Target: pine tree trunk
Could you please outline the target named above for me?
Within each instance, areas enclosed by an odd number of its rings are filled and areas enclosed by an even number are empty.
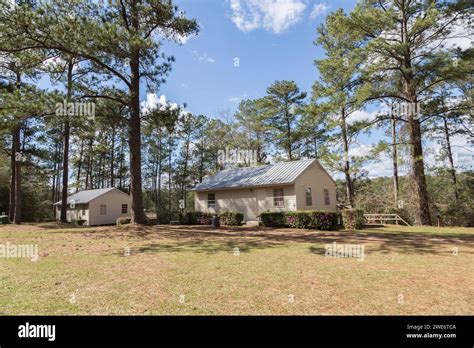
[[[397,209],[398,207],[399,184],[398,171],[398,162],[397,145],[396,122],[395,116],[392,112],[391,120],[392,148],[392,153],[393,175],[394,197],[394,205]]]
[[[431,225],[431,217],[429,209],[429,203],[424,168],[424,164],[422,142],[422,136],[419,118],[420,113],[416,88],[416,84],[412,66],[412,53],[409,48],[409,43],[405,47],[404,61],[402,62],[403,72],[403,87],[405,92],[406,100],[405,101],[410,103],[408,109],[408,117],[409,139],[411,146],[411,161],[414,187],[415,191],[416,219],[418,224],[427,225]],[[401,23],[401,39],[402,43],[408,43],[410,39],[408,27],[409,17],[407,13],[403,13]]]
[[[169,142],[169,152],[168,163],[169,167],[168,176],[168,190],[169,197],[168,206],[169,216],[170,222],[172,219],[172,211],[171,213],[172,205],[172,195],[171,191],[172,187],[172,152],[171,139]],[[170,136],[171,138],[171,133]]]
[[[103,161],[103,157],[99,152],[99,156],[98,173],[98,181],[97,179],[98,184],[98,188],[103,188],[102,185],[103,172],[102,165]]]
[[[205,148],[204,150],[203,140],[201,141],[200,152],[199,170],[199,182],[202,183],[204,175],[204,154]]]
[[[65,116],[64,131],[64,137],[63,160],[63,175],[61,207],[61,211],[60,220],[65,223],[67,222],[67,203],[68,191],[69,169],[69,152],[70,130],[70,123],[69,114]],[[71,58],[68,63],[67,88],[67,100],[68,104],[71,100],[72,92],[72,76],[74,63]]]
[[[129,121],[129,136],[130,158],[130,192],[132,200],[132,207],[131,211],[132,223],[139,224],[145,224],[146,220],[143,207],[142,190],[141,165],[141,136],[140,113],[140,99],[139,101],[140,85],[139,52],[133,52],[130,64],[132,76],[131,81],[131,90],[130,88],[131,98],[130,109],[131,113]],[[138,26],[138,18],[131,18],[134,25]]]
[[[85,189],[88,190],[91,179],[91,166],[92,148],[93,142],[92,138],[90,138],[88,143],[87,160],[86,174],[85,183]]]
[[[158,220],[158,201],[157,199],[158,195],[157,191],[158,187],[158,174],[159,158],[158,153],[155,157],[155,159],[153,171],[153,180],[152,178],[153,186],[153,197],[155,205],[155,211],[157,222]]]
[[[20,133],[21,129],[19,126],[15,128],[13,135],[13,146],[15,159],[14,172],[14,211],[13,220],[15,224],[21,224],[21,170],[22,158],[23,154],[21,152],[21,142]]]
[[[15,201],[15,191],[16,193],[15,186],[16,180],[15,169],[16,165],[15,156],[15,146],[14,141],[15,137],[16,129],[12,131],[12,138],[11,159],[11,171],[10,188],[9,209],[9,221],[14,223]]]
[[[444,130],[446,142],[446,145],[448,157],[450,164],[450,173],[453,181],[453,185],[456,202],[459,198],[457,187],[457,179],[456,172],[453,159],[451,143],[450,142],[450,137],[449,128],[446,117],[443,117],[444,125]]]
[[[59,148],[57,161],[58,167],[57,165],[56,180],[56,186],[55,197],[54,201],[56,202],[60,200],[60,189],[61,181],[62,165],[62,161],[63,145],[62,137],[60,137],[59,139],[58,137],[58,142]],[[63,133],[63,128],[61,125],[61,133]]]
[[[411,147],[411,155],[412,169],[416,196],[415,196],[417,211],[417,223],[423,225],[431,225],[431,217],[429,209],[429,205],[424,168],[423,152],[421,138],[421,127],[417,116],[418,112],[417,110],[415,114],[411,113],[408,118],[409,132]],[[418,108],[416,96],[413,100],[411,109],[416,109]]]
[[[59,146],[58,141],[55,141],[55,150],[53,160],[53,173],[52,182],[51,201],[54,203],[58,202],[55,200],[56,196],[55,194],[56,190],[56,179],[57,169],[59,166],[58,162],[59,152]],[[56,206],[53,206],[53,216],[55,220],[57,219]]]
[[[115,126],[112,126],[112,135],[111,152],[110,171],[110,187],[115,187],[114,167],[114,163],[115,157],[114,158],[115,148]]]
[[[158,175],[157,193],[156,200],[156,217],[159,222],[159,211],[161,207],[161,185],[162,179],[161,181],[162,175],[162,147],[161,138],[159,141],[159,155],[158,166],[159,164],[157,176]]]
[[[347,134],[346,114],[344,113],[346,112],[345,108],[341,108],[341,124],[342,136],[344,151],[344,172],[346,184],[346,192],[350,207],[353,208],[354,206],[353,188],[352,183],[352,179],[350,173],[349,150],[349,146]]]
[[[292,147],[291,127],[291,122],[290,124],[288,112],[287,110],[286,119],[286,129],[288,145],[287,152],[288,152],[289,160],[291,161],[293,160]]]
[[[186,206],[186,181],[188,173],[187,174],[188,169],[189,153],[190,141],[190,137],[189,134],[186,140],[184,165],[182,180],[182,189],[181,196],[184,201],[184,205]],[[250,167],[250,162],[249,165]]]
[[[122,134],[121,139],[121,148],[120,153],[119,172],[119,186],[122,191],[123,189],[123,174],[124,156],[125,158],[124,150],[125,140]]]
[[[76,194],[79,190],[80,184],[81,170],[82,168],[83,154],[84,140],[81,140],[80,150],[78,167],[76,181]]]

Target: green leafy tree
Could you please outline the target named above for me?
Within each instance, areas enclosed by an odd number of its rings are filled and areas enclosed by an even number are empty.
[[[320,25],[318,29],[318,36],[315,43],[323,48],[327,57],[315,62],[320,74],[320,80],[315,82],[313,86],[312,103],[318,105],[321,113],[327,113],[326,122],[327,130],[330,134],[328,140],[332,145],[324,159],[335,169],[342,171],[345,176],[347,200],[350,206],[354,206],[354,191],[353,182],[360,166],[362,157],[351,159],[349,151],[350,144],[354,141],[357,134],[365,126],[364,122],[354,122],[350,124],[348,120],[349,116],[361,107],[357,99],[357,91],[361,84],[359,69],[364,60],[364,52],[358,48],[362,37],[360,33],[347,25],[347,17],[341,9],[327,16],[325,24]]]
[[[129,114],[128,123],[130,155],[130,191],[132,198],[132,220],[136,223],[145,223],[146,219],[143,208],[141,168],[141,130],[140,93],[143,81],[151,92],[156,91],[164,81],[163,77],[169,72],[173,58],[160,55],[160,37],[178,41],[183,37],[197,33],[198,29],[196,21],[187,19],[171,1],[163,0],[132,0],[112,1],[108,5],[90,0],[52,0],[41,4],[34,10],[21,5],[8,12],[0,11],[0,21],[7,23],[4,35],[19,38],[16,47],[10,48],[3,47],[0,41],[0,50],[23,51],[38,48],[44,48],[83,58],[95,69],[96,74],[89,75],[91,88],[94,94],[88,97],[104,98],[112,100],[128,108]],[[106,87],[112,83],[122,93],[107,93]]]
[[[350,15],[349,25],[352,30],[363,33],[365,38],[365,47],[368,52],[368,58],[364,67],[364,79],[366,83],[362,89],[361,98],[367,100],[393,98],[406,105],[403,119],[407,122],[411,152],[411,168],[416,199],[417,224],[431,224],[431,217],[425,175],[422,141],[423,137],[421,126],[423,119],[423,111],[420,106],[438,84],[465,78],[469,69],[467,60],[462,60],[457,64],[452,64],[457,54],[446,45],[449,38],[460,37],[456,32],[457,26],[462,26],[469,18],[469,2],[465,1],[440,3],[402,0],[386,1],[364,0],[359,3]]]
[[[295,82],[291,81],[277,81],[267,88],[267,96],[258,100],[258,107],[262,109],[262,115],[272,135],[272,140],[277,147],[284,150],[288,160],[292,161],[295,157],[295,151],[300,145],[301,135],[297,130],[297,125],[304,108],[304,101],[307,95],[305,92],[301,92]]]
[[[245,136],[246,149],[251,149],[256,151],[256,160],[258,164],[264,163],[266,156],[265,144],[268,142],[268,127],[264,121],[264,116],[262,110],[259,106],[257,100],[243,100],[239,105],[238,109],[235,115],[235,119],[238,121],[239,131]]]
[[[17,224],[21,223],[22,191],[22,164],[26,158],[26,154],[21,150],[25,147],[21,142],[21,133],[27,130],[26,124],[28,119],[43,116],[45,108],[45,93],[34,86],[33,83],[38,79],[38,68],[46,58],[42,51],[38,50],[32,50],[28,52],[0,53],[0,105],[0,122],[2,131],[8,131],[11,135],[11,150],[10,154],[11,162],[11,174],[9,208],[9,219]],[[5,47],[12,47],[15,41],[11,38],[3,43]],[[0,30],[4,27],[2,23]]]

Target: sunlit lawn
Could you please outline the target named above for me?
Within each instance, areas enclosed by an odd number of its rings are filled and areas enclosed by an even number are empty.
[[[72,228],[55,224],[20,225],[0,225],[0,244],[38,244],[40,258],[36,262],[23,258],[0,258],[0,314],[232,314],[316,314],[358,314],[474,314],[474,229],[425,227],[376,227],[356,232],[345,231],[329,232],[282,229],[189,227],[185,226]],[[330,258],[325,256],[325,244],[333,243],[362,244],[366,250],[364,262],[353,258]]]

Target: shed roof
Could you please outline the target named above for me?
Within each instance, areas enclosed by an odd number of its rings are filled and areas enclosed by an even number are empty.
[[[94,199],[100,196],[113,190],[118,190],[117,188],[112,187],[110,188],[106,188],[90,190],[86,190],[78,192],[68,197],[67,200],[68,204],[73,199],[75,204],[83,204],[88,203]],[[63,202],[59,201],[54,204],[55,205],[59,205]],[[125,194],[127,193],[125,193],[119,190],[119,191]]]
[[[262,186],[277,185],[292,184],[310,165],[316,161],[315,159],[302,160],[287,162],[283,162],[274,164],[255,167],[251,167],[232,169],[219,171],[213,176],[206,177],[203,182],[195,186],[192,190],[199,191],[219,189]]]

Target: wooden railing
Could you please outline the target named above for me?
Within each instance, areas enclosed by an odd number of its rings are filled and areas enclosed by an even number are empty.
[[[384,224],[388,222],[393,222],[397,225],[401,222],[408,226],[411,226],[405,220],[398,215],[396,214],[364,214],[364,218],[365,218],[367,224]]]

